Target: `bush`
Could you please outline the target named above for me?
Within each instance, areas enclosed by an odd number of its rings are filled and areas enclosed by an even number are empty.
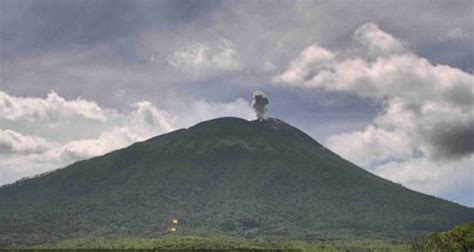
[[[420,252],[427,251],[447,251],[452,252],[456,251],[466,252],[474,250],[474,223],[469,223],[469,224],[457,226],[445,232],[438,232],[430,233],[426,235],[421,239],[413,238],[410,240],[412,251]]]

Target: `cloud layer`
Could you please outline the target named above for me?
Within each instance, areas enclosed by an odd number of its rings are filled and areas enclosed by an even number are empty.
[[[437,193],[460,182],[469,183],[474,191],[472,172],[468,175],[474,153],[474,115],[472,111],[474,99],[474,75],[446,65],[435,65],[407,49],[403,42],[382,30],[375,23],[367,23],[356,29],[353,36],[356,44],[350,51],[335,52],[314,44],[307,47],[295,58],[284,72],[272,78],[276,85],[295,86],[307,89],[320,89],[328,91],[344,92],[372,99],[381,104],[381,109],[366,129],[329,136],[326,141],[327,146],[344,157],[382,176],[404,184],[415,189],[430,193]],[[469,179],[447,175],[457,173],[467,175]]]

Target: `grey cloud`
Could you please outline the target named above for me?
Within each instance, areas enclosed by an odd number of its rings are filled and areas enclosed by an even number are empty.
[[[0,33],[1,53],[2,57],[13,56],[19,53],[37,50],[56,50],[73,46],[88,46],[103,43],[110,43],[119,44],[121,40],[128,39],[133,41],[134,37],[147,30],[161,30],[192,21],[197,23],[201,19],[205,21],[209,13],[221,4],[216,1],[185,1],[181,0],[151,1],[142,0],[136,1],[114,0],[86,0],[70,1],[52,0],[38,1],[30,0],[22,1],[0,0],[1,12]]]
[[[472,108],[474,104],[474,99],[473,86],[467,86],[457,85],[447,89],[443,94],[447,100],[454,104],[458,104],[461,106],[465,106],[469,109],[473,109]]]
[[[467,122],[448,122],[437,125],[425,136],[431,144],[432,152],[432,156],[435,160],[446,159],[456,159],[465,157],[474,154],[474,121],[472,120]]]

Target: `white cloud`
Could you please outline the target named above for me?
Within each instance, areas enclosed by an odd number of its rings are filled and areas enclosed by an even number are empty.
[[[173,128],[169,119],[169,115],[166,111],[162,111],[155,107],[151,102],[147,101],[142,101],[134,104],[133,103],[133,107],[137,109],[132,113],[132,119],[133,123],[140,123],[138,126],[142,125],[149,126],[153,128],[157,128],[161,130],[168,131],[172,130]]]
[[[41,153],[55,146],[55,144],[44,139],[40,137],[30,136],[24,135],[15,131],[6,129],[0,129],[0,153]]]
[[[228,39],[221,38],[217,46],[218,47],[210,47],[206,44],[200,43],[195,43],[183,48],[176,50],[173,55],[168,57],[168,63],[175,68],[182,71],[191,73],[200,74],[205,72],[222,71],[231,71],[241,69],[241,64],[240,64],[237,50],[234,44]]]
[[[22,177],[29,176],[67,165],[75,161],[101,155],[116,149],[125,147],[135,142],[145,140],[151,137],[183,127],[188,127],[203,120],[224,116],[236,116],[248,119],[253,118],[253,113],[247,101],[240,98],[230,103],[210,102],[200,99],[174,100],[185,105],[182,106],[171,106],[168,111],[157,107],[148,101],[141,101],[131,105],[131,111],[120,111],[103,108],[91,101],[82,99],[67,100],[53,92],[45,98],[29,98],[12,96],[0,91],[4,103],[0,103],[0,109],[3,113],[0,118],[0,122],[9,122],[11,127],[29,132],[36,132],[38,135],[28,135],[8,129],[0,129],[0,184],[9,183]],[[74,125],[80,125],[89,120],[100,120],[98,124],[89,124],[85,129],[91,132],[89,135],[77,134]],[[57,138],[54,134],[55,129],[70,133],[72,137]],[[50,131],[37,131],[30,129],[39,127],[50,128]],[[67,124],[59,124],[63,121],[71,121]],[[32,122],[25,125],[25,121]]]
[[[402,160],[411,157],[413,151],[413,147],[409,137],[404,132],[390,131],[369,125],[365,130],[340,134],[328,137],[325,143],[330,149],[334,150],[343,157],[352,161],[364,167],[369,167],[374,164],[393,159]]]
[[[470,89],[474,80],[474,76],[461,70],[444,65],[433,65],[425,59],[411,53],[379,57],[372,61],[362,58],[344,58],[334,61],[316,59],[303,61],[299,59],[308,57],[304,54],[308,49],[315,50],[315,44],[304,50],[302,54],[293,62],[283,74],[274,77],[274,82],[310,88],[320,88],[330,91],[339,91],[350,92],[363,97],[382,99],[392,96],[423,102],[431,100],[435,101],[444,100],[455,106],[462,105],[466,108],[472,104],[472,93]],[[321,47],[322,52],[328,50]]]
[[[362,51],[355,47],[350,54],[337,53],[313,44],[302,51],[298,57],[292,61],[286,71],[272,78],[276,84],[345,92],[372,99],[381,103],[383,108],[374,119],[372,123],[362,130],[329,136],[325,144],[331,149],[352,161],[380,175],[414,188],[427,192],[438,192],[449,187],[456,186],[456,180],[449,179],[447,183],[439,183],[440,179],[448,171],[466,174],[466,160],[472,161],[474,150],[474,116],[472,112],[474,97],[474,75],[446,65],[434,65],[427,60],[405,49],[402,42],[391,35],[379,29],[377,25],[370,23],[357,28],[353,37],[362,47]],[[473,183],[471,176],[468,182]]]
[[[98,106],[95,102],[87,101],[81,98],[76,99],[71,101],[67,101],[52,91],[47,95],[46,99],[40,98],[20,97],[10,96],[0,90],[0,119],[13,120],[20,120],[25,119],[29,121],[36,121],[41,120],[54,121],[58,122],[58,118],[65,119],[63,118],[79,117],[90,120],[103,121],[106,119],[106,112]]]
[[[335,56],[335,54],[330,51],[315,44],[313,44],[302,51],[298,57],[294,60],[292,62],[288,68],[284,73],[273,78],[273,81],[276,82],[299,83],[304,85],[306,83],[306,79],[312,75],[315,69],[324,69],[331,63]]]
[[[455,185],[459,186],[464,185],[471,188],[471,192],[474,192],[474,185],[473,181],[474,177],[472,166],[474,163],[474,157],[470,157],[456,162],[443,162],[435,161],[425,158],[414,158],[398,162],[390,162],[376,168],[376,173],[381,176],[400,183],[411,186],[410,188],[430,194],[441,195],[445,193],[446,189],[451,188]],[[474,194],[471,194],[471,201],[474,200]]]

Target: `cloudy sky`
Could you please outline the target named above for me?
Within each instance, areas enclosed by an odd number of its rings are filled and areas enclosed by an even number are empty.
[[[474,72],[474,1],[226,1],[78,0],[74,1],[48,0],[0,0],[0,184],[10,183],[23,177],[41,173],[179,128],[191,126],[199,121],[222,116],[236,116],[254,120],[255,115],[249,105],[253,90],[262,89],[270,96],[269,115],[283,120],[305,131],[332,150],[373,173],[415,190],[474,207],[474,125],[473,102]]]

